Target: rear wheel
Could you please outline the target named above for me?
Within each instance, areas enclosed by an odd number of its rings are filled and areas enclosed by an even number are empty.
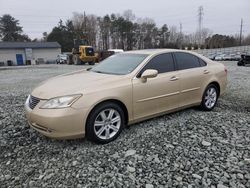
[[[95,65],[95,62],[91,61],[93,62],[89,62],[89,65]]]
[[[202,98],[201,107],[202,109],[208,111],[212,110],[215,106],[216,105],[219,94],[218,89],[214,84],[211,84],[207,86],[206,90],[205,90]]]
[[[105,144],[110,142],[114,140],[118,137],[122,130],[124,126],[125,122],[124,113],[121,107],[118,105],[114,103],[103,103],[95,108],[91,113],[87,121],[86,128],[87,138],[97,143]]]
[[[81,61],[79,57],[79,55],[73,55],[73,62],[75,65],[79,65]]]
[[[240,61],[236,64],[239,66],[244,66],[244,65],[243,61]]]

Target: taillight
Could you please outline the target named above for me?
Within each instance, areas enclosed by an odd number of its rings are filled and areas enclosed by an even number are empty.
[[[224,70],[227,75],[227,71],[228,72],[226,67],[224,65]]]

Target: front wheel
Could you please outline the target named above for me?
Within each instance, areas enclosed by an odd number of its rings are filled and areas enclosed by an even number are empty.
[[[211,85],[208,85],[204,92],[202,99],[201,106],[202,109],[207,111],[211,111],[215,106],[217,102],[217,100],[219,96],[218,88],[213,84],[209,84]]]
[[[122,130],[124,126],[125,122],[124,113],[121,107],[118,105],[114,103],[104,103],[98,106],[91,112],[87,121],[86,128],[87,138],[97,143],[105,144],[110,142],[114,140],[118,137]]]

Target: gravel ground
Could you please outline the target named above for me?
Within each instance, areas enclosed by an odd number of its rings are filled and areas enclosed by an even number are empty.
[[[224,62],[228,68],[228,76],[229,82],[226,94],[219,99],[217,107],[211,112],[205,112],[192,108],[139,123],[124,130],[117,140],[107,145],[97,145],[84,139],[65,141],[60,141],[49,139],[29,128],[25,118],[23,105],[27,96],[38,83],[50,77],[60,74],[81,69],[83,66],[47,65],[20,69],[0,70],[0,187],[136,187],[144,187],[148,188],[157,187],[216,187],[220,188],[231,187],[250,187],[250,67],[237,67],[235,62]]]

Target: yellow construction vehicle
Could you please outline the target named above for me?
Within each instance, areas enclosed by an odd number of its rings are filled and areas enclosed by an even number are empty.
[[[80,40],[74,40],[74,48],[72,50],[72,61],[69,61],[69,65],[70,64],[74,63],[72,64],[78,65],[88,63],[90,65],[94,65],[96,61],[97,63],[98,58],[95,52],[93,47],[92,46],[84,45],[84,41]]]

